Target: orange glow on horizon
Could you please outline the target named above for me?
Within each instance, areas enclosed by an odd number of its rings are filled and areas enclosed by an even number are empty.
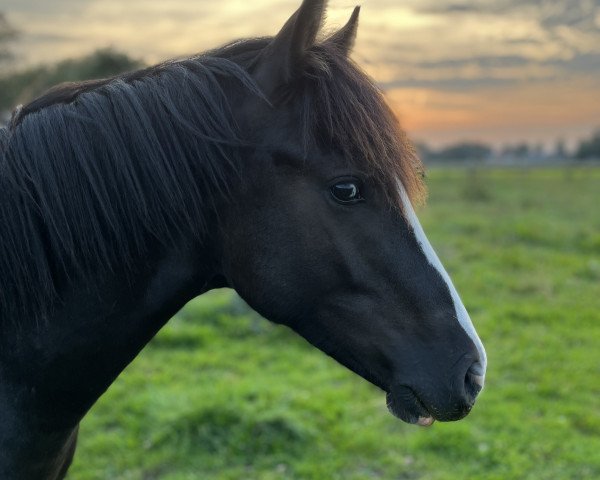
[[[478,90],[471,92],[452,92],[429,89],[399,88],[386,91],[386,97],[391,107],[400,119],[401,124],[414,138],[426,140],[434,144],[444,144],[451,140],[484,140],[498,145],[510,138],[512,142],[533,141],[544,143],[553,142],[560,138],[587,135],[590,130],[600,125],[599,104],[589,100],[596,90],[595,82],[582,82],[566,84],[526,84],[510,87]]]

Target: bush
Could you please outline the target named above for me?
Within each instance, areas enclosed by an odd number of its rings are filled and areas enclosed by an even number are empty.
[[[35,98],[54,85],[67,81],[77,81],[107,77],[142,67],[142,62],[110,48],[98,50],[89,55],[79,59],[70,59],[62,61],[53,66],[41,66],[10,74],[0,77],[0,110],[9,110],[21,103],[26,103]]]
[[[600,158],[600,130],[597,130],[592,136],[589,140],[585,140],[581,142],[575,156],[578,159],[596,158]]]

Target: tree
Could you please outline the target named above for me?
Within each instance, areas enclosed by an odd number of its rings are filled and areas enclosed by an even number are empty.
[[[5,17],[4,13],[0,12],[0,64],[4,63],[12,59],[12,54],[8,46],[17,36],[17,31],[13,28]]]
[[[530,146],[526,143],[521,143],[514,145],[509,145],[504,148],[501,154],[506,157],[517,158],[526,158],[530,156]]]
[[[417,151],[424,162],[438,162],[442,161],[457,162],[463,161],[470,162],[484,161],[492,156],[492,148],[483,143],[477,142],[460,142],[438,150],[430,148],[426,143],[417,143]]]
[[[600,129],[593,134],[589,140],[583,140],[580,144],[575,155],[576,159],[600,158]]]
[[[444,160],[452,160],[481,161],[487,159],[492,154],[492,149],[488,146],[484,144],[475,142],[463,142],[446,147],[437,153],[437,158]]]
[[[556,158],[561,159],[565,159],[569,157],[564,139],[558,139],[556,142],[554,149],[554,154]]]
[[[127,71],[134,70],[143,66],[142,62],[109,48],[98,50],[82,58],[64,60],[52,66],[39,66],[13,72],[9,75],[0,76],[0,110],[10,110],[20,103],[27,103],[54,85],[67,81],[77,81],[109,77]]]

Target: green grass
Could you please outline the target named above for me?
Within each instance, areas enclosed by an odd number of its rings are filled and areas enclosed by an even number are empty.
[[[273,326],[253,313],[230,291],[216,291],[191,302],[151,343],[115,383],[82,423],[80,443],[69,479],[345,479],[499,479],[600,479],[600,170],[542,170],[434,170],[429,173],[430,202],[420,215],[429,237],[449,271],[488,350],[489,366],[486,388],[472,413],[464,420],[423,429],[401,423],[386,412],[384,394],[340,366],[283,327]]]

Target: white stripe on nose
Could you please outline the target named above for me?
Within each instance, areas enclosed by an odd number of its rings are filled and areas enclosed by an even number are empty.
[[[487,359],[485,349],[459,296],[450,278],[432,247],[425,234],[403,186],[400,184],[400,192],[406,217],[423,252],[429,262],[440,274],[446,283],[452,298],[457,318],[461,326],[474,343],[479,353],[479,363],[474,364],[471,371],[476,381],[483,387],[487,363]]]

